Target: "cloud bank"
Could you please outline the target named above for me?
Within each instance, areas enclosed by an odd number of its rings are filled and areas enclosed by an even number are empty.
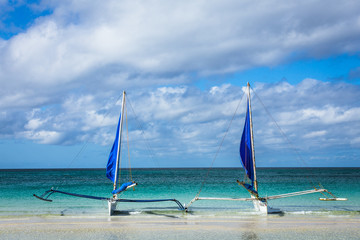
[[[343,54],[356,54],[360,49],[357,39],[360,37],[360,18],[357,10],[360,4],[356,1],[346,1],[339,6],[338,1],[326,1],[326,11],[324,1],[304,1],[300,4],[280,1],[262,1],[258,2],[246,1],[184,1],[177,3],[162,1],[149,1],[145,2],[133,1],[93,1],[89,3],[78,1],[47,1],[40,4],[38,8],[52,8],[53,14],[38,18],[26,31],[0,43],[0,77],[3,87],[2,96],[12,94],[3,101],[18,102],[23,96],[36,97],[39,88],[45,88],[53,94],[53,88],[65,91],[80,87],[85,83],[90,87],[98,89],[98,81],[102,82],[103,89],[122,86],[150,86],[154,84],[185,83],[190,80],[181,76],[185,74],[208,74],[233,72],[260,66],[272,66],[293,60],[311,57],[320,58]],[[14,94],[20,86],[29,89],[22,95]],[[37,98],[40,103],[47,100]]]
[[[245,85],[245,81],[237,84],[225,84],[211,83],[208,89],[197,89],[194,85],[200,78],[211,79],[258,67],[271,67],[303,59],[320,59],[344,54],[351,55],[359,53],[360,26],[359,1],[304,1],[296,3],[275,0],[269,1],[183,1],[179,2],[159,1],[65,1],[44,1],[31,6],[37,11],[47,10],[48,14],[37,18],[23,31],[7,39],[0,39],[0,137],[4,139],[27,139],[41,144],[72,145],[87,141],[103,145],[111,144],[114,127],[117,121],[119,104],[117,98],[123,89],[127,89],[140,124],[144,125],[144,133],[133,125],[131,131],[136,142],[143,133],[150,139],[157,152],[182,154],[191,161],[205,154],[212,155],[224,132],[242,93],[240,86]],[[318,143],[322,149],[359,147],[359,91],[358,87],[342,83],[325,83],[309,78],[296,85],[283,82],[274,84],[256,83],[254,89],[285,132],[298,148],[311,152]],[[281,142],[270,127],[269,119],[259,113],[258,126],[255,135],[264,156],[273,145]],[[237,144],[241,128],[229,134],[225,148],[231,149],[231,144]],[[352,78],[358,78],[359,69],[355,68],[348,74]],[[2,10],[8,7],[6,2],[1,2]],[[254,105],[254,114],[258,111]]]
[[[130,145],[136,156],[143,158],[149,151],[157,157],[173,160],[182,160],[176,166],[183,164],[190,164],[198,158],[212,159],[225,133],[237,108],[238,110],[222,147],[219,165],[230,165],[238,162],[238,148],[244,121],[245,99],[242,88],[228,84],[215,86],[206,92],[193,87],[160,87],[151,91],[128,91],[128,103],[127,107],[129,127]],[[344,83],[326,83],[311,79],[306,79],[295,86],[285,82],[271,84],[255,83],[252,95],[254,130],[257,153],[259,163],[267,165],[267,162],[275,157],[277,161],[285,161],[282,156],[291,153],[296,156],[297,151],[314,156],[323,151],[337,152],[333,149],[342,150],[360,148],[358,137],[360,133],[360,88]],[[60,105],[49,106],[45,108],[36,108],[24,113],[24,115],[14,114],[12,124],[5,123],[9,118],[1,118],[2,124],[12,125],[12,130],[2,131],[2,137],[7,135],[17,138],[23,138],[44,144],[70,145],[87,142],[95,143],[105,146],[111,146],[115,135],[116,125],[120,109],[119,99],[96,98],[90,95],[74,96],[69,97]],[[337,156],[332,156],[334,161]]]

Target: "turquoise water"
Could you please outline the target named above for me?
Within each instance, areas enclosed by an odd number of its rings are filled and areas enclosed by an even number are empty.
[[[33,194],[41,195],[45,191],[53,187],[63,191],[98,196],[111,197],[112,183],[106,178],[104,169],[53,169],[49,170],[0,170],[0,216],[27,215],[76,215],[80,214],[91,215],[107,215],[107,202],[80,198],[59,194],[54,194],[50,197],[54,202],[46,202],[36,199]],[[260,196],[268,196],[291,192],[311,189],[313,184],[320,183],[338,197],[348,198],[348,201],[332,201],[326,202],[317,200],[323,195],[318,193],[269,201],[269,205],[280,209],[289,214],[360,214],[360,168],[258,168],[257,172]],[[176,198],[182,203],[188,203],[199,192],[202,182],[206,179],[199,197],[249,197],[249,193],[236,183],[236,179],[243,180],[243,170],[236,168],[213,168],[207,175],[208,169],[132,169],[132,177],[139,185],[133,190],[126,191],[121,197],[137,199]],[[251,202],[229,201],[197,201],[191,207],[191,214],[205,215],[210,214],[256,214]],[[135,213],[152,214],[157,211],[170,212],[177,212],[177,206],[172,202],[167,203],[118,203],[118,210],[124,210]],[[122,171],[123,181],[128,180],[129,171]]]

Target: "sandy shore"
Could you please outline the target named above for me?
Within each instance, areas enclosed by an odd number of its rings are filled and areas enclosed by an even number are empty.
[[[290,215],[280,216],[233,216],[229,217],[181,215],[143,215],[115,216],[114,217],[98,216],[42,216],[20,217],[0,217],[0,239],[208,239],[313,239],[359,239],[360,233],[360,216],[311,216],[307,215],[299,216]]]

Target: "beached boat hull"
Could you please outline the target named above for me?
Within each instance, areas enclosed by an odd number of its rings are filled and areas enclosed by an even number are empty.
[[[108,203],[109,216],[112,216],[115,210],[116,210],[117,202],[112,200],[109,200]]]
[[[253,200],[253,203],[255,210],[263,214],[281,213],[282,211],[280,209],[272,208],[268,205],[267,201],[265,199],[264,201],[256,199],[257,200]],[[255,198],[253,195],[252,198]]]

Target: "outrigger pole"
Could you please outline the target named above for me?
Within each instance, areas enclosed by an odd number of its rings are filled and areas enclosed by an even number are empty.
[[[111,198],[94,196],[81,194],[65,192],[64,191],[54,190],[52,187],[51,189],[45,192],[40,196],[39,196],[35,194],[32,195],[41,200],[49,202],[52,202],[53,200],[48,198],[52,195],[52,194],[57,193],[78,197],[96,200],[101,200],[108,201],[112,200],[118,202],[145,202],[158,202],[171,201],[175,202],[178,206],[180,210],[184,210],[184,207],[178,200],[174,199],[154,199],[156,200],[151,199],[147,200],[145,199],[141,200],[133,199],[115,199]]]

